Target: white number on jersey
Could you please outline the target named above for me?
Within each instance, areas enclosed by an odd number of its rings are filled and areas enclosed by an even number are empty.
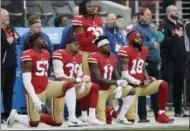
[[[113,66],[109,65],[105,65],[107,66],[104,66],[104,79],[106,79],[111,80],[113,71]]]
[[[47,72],[49,65],[48,61],[43,61],[45,60],[41,61],[37,61],[36,65],[37,63],[37,72],[35,73],[37,77],[38,76],[47,76]],[[45,69],[45,67],[46,67],[46,68]]]
[[[130,74],[133,74],[142,73],[143,69],[144,61],[143,59],[134,59],[132,62],[132,68],[130,72]]]
[[[72,78],[73,78],[75,73],[76,75],[80,67],[80,65],[78,64],[69,63],[65,66],[68,68],[70,68],[69,73],[70,75],[67,77]]]
[[[103,35],[104,33],[102,28],[100,27],[88,27],[87,31],[92,31],[93,33],[98,32],[101,34],[99,35]]]

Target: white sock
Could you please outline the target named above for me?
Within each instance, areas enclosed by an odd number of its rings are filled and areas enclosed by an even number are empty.
[[[95,113],[96,109],[94,108],[89,108],[89,116],[92,117],[96,117],[96,111]]]
[[[87,116],[87,111],[82,111],[82,116],[85,116],[83,117]]]
[[[76,95],[75,88],[70,88],[72,89],[67,90],[65,94],[65,101],[68,108],[69,118],[69,120],[73,120],[74,119],[75,121],[76,117],[75,113],[76,103]]]
[[[159,114],[165,113],[165,110],[159,110]]]
[[[27,127],[30,127],[29,122],[29,120],[28,115],[22,115],[16,114],[15,116],[15,120]]]
[[[121,118],[125,117],[125,115],[127,112],[133,101],[135,97],[135,95],[131,96],[132,95],[124,97],[122,99],[123,102],[120,113],[119,114],[120,119]]]

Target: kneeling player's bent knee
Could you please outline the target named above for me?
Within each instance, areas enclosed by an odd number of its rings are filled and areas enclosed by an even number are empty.
[[[132,122],[134,122],[136,117],[136,101],[134,101],[134,102],[129,109],[126,115],[127,119]]]
[[[29,121],[30,128],[31,127],[37,127],[39,125],[40,121]]]

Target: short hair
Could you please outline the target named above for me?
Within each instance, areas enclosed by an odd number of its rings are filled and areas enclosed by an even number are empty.
[[[79,5],[79,15],[83,15],[86,16],[87,15],[86,4],[92,1],[90,0],[83,0]]]
[[[42,23],[40,21],[40,17],[37,15],[31,15],[28,20],[29,26],[36,23]]]
[[[167,14],[171,12],[173,8],[177,8],[177,6],[173,5],[169,5],[168,7],[167,5],[166,12]]]
[[[147,7],[142,7],[138,13],[138,16],[142,15],[140,16],[144,15],[144,13],[147,9],[151,10]]]

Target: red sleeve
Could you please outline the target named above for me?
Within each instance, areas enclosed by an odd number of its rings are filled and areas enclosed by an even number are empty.
[[[31,54],[29,50],[26,51],[23,51],[22,53],[21,60],[22,64],[24,62],[32,61],[32,52]]]
[[[96,38],[96,36],[95,35],[90,32],[88,32],[92,34],[91,36],[87,36],[85,32],[83,33],[77,34],[76,36],[79,42],[80,46],[89,46],[89,44],[93,44],[93,42]]]
[[[118,55],[120,58],[124,57],[128,57],[127,48],[126,46],[122,46],[124,47],[120,47],[118,54]]]
[[[98,61],[95,55],[95,53],[91,53],[93,54],[89,55],[87,59],[88,63],[98,63]]]
[[[82,17],[84,16],[80,15],[75,16],[72,20],[72,25],[75,26],[83,26],[82,21]]]
[[[86,32],[85,32],[78,34],[76,34],[76,36],[79,42],[80,46],[89,46],[90,43],[91,45],[96,38],[96,36],[90,31]],[[83,16],[81,15],[77,15],[79,16],[74,17],[72,21],[73,26],[75,29],[79,26],[83,26],[84,28]]]
[[[57,59],[58,60],[62,60],[62,55],[60,51],[61,50],[58,50],[54,52],[52,57],[54,61],[55,60]]]

